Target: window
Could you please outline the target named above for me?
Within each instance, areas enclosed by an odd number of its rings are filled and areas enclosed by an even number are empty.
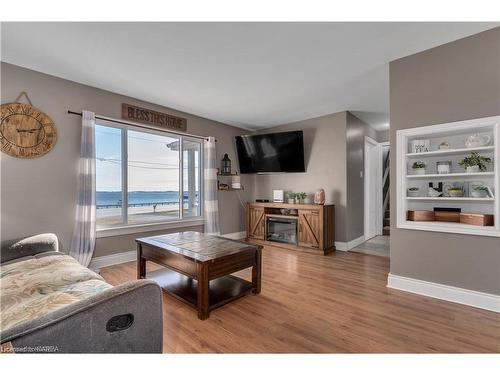
[[[137,225],[168,222],[201,217],[201,169],[202,141],[197,139],[153,130],[140,131],[135,128],[107,122],[96,123],[96,219],[98,229],[129,225]]]

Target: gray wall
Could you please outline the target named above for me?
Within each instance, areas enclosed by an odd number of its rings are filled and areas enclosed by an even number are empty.
[[[346,241],[345,220],[341,219],[345,217],[346,197],[346,112],[338,113],[274,127],[261,132],[266,133],[296,130],[303,130],[306,169],[306,173],[284,173],[257,175],[255,183],[255,197],[272,199],[272,190],[279,189],[298,192],[303,191],[312,196],[320,187],[325,190],[327,203],[332,203],[336,205],[336,241]]]
[[[390,63],[390,104],[391,144],[396,145],[396,130],[401,129],[496,115],[500,115],[500,27],[395,61]],[[500,294],[500,238],[396,229],[391,223],[391,273],[398,275],[489,293]],[[392,217],[396,218],[396,186],[392,183],[391,190]],[[396,169],[396,161],[394,157],[391,161],[391,173],[395,177]]]
[[[54,232],[59,236],[63,250],[67,252],[71,238],[75,213],[77,165],[79,156],[81,121],[79,117],[67,114],[68,109],[79,111],[83,109],[91,110],[100,115],[116,118],[121,117],[121,103],[125,102],[158,110],[164,111],[187,118],[189,133],[214,136],[217,140],[217,150],[219,160],[225,152],[236,162],[237,161],[233,136],[249,132],[238,128],[116,94],[8,64],[1,63],[1,103],[12,102],[21,91],[27,91],[34,105],[49,115],[55,122],[58,133],[58,140],[53,150],[43,157],[25,160],[1,154],[1,231],[2,241],[42,232]],[[244,230],[244,210],[235,192],[220,192],[219,197],[219,208],[222,233],[238,232]],[[114,237],[99,239],[96,244],[95,257],[134,249],[133,238],[140,236],[140,234],[122,238]],[[244,203],[253,196],[254,176],[242,176],[242,183],[246,190],[240,193]]]
[[[377,141],[379,136],[374,129],[349,112],[347,112],[346,140],[347,144],[347,196],[346,225],[346,235],[347,241],[351,241],[364,235],[364,180],[359,173],[364,171],[364,151],[365,135]]]
[[[364,137],[368,136],[376,140],[380,139],[378,132],[349,112],[341,112],[334,114],[283,125],[259,131],[261,133],[300,130],[304,130],[304,143],[306,167],[306,173],[274,174],[257,175],[255,185],[255,198],[263,198],[272,199],[272,189],[282,189],[286,191],[303,191],[312,196],[319,187],[325,189],[327,203],[332,203],[336,205],[336,241],[347,242],[356,239],[364,234],[364,182],[359,173],[364,170]]]
[[[385,142],[389,141],[390,135],[390,130],[388,129],[386,130],[380,130],[376,132],[377,136],[377,139],[375,139],[379,142]]]

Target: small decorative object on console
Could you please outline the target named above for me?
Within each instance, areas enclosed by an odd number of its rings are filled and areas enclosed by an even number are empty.
[[[281,203],[284,202],[284,191],[282,190],[273,190],[273,202]]]
[[[325,193],[324,189],[320,189],[315,193],[314,198],[314,203],[317,204],[325,204]]]
[[[296,193],[292,192],[288,192],[287,195],[288,199],[288,203],[290,204],[294,204],[295,202]]]
[[[304,192],[298,192],[296,196],[296,200],[298,200],[299,201],[295,203],[301,204],[304,204],[304,201],[307,196],[308,195]]]

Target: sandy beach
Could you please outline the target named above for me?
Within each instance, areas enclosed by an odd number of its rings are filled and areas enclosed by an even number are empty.
[[[128,224],[138,224],[159,222],[178,219],[179,203],[173,203],[166,205],[157,205],[155,208],[151,205],[147,206],[133,207],[128,207]],[[97,221],[99,226],[110,226],[122,223],[121,208],[98,208],[96,212]]]

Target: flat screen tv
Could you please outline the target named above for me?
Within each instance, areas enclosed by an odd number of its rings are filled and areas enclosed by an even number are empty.
[[[240,173],[259,173],[282,172],[305,172],[304,158],[303,131],[291,131],[287,132],[254,135],[240,136],[236,136],[236,143],[239,163]]]

